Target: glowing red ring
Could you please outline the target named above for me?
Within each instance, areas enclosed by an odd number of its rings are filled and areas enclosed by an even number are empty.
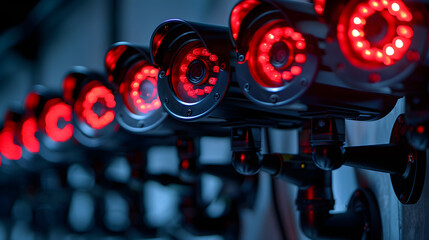
[[[116,106],[116,102],[113,94],[111,90],[106,87],[102,85],[97,81],[92,81],[85,86],[84,89],[79,97],[79,100],[75,104],[75,108],[82,119],[91,127],[95,129],[101,129],[105,127],[113,121],[116,113],[112,109]],[[108,109],[103,115],[99,116],[93,111],[93,105],[98,102],[100,103]]]
[[[411,13],[402,1],[398,0],[370,0],[365,3],[358,4],[352,13],[350,18],[346,18],[346,22],[340,22],[337,27],[337,36],[342,50],[346,53],[352,53],[351,59],[357,60],[358,64],[372,63],[372,67],[376,63],[380,66],[388,66],[403,58],[407,51],[412,41],[413,33],[410,23],[413,18]],[[383,39],[384,43],[382,47],[373,46],[366,37],[364,29],[368,18],[376,12],[378,12],[385,17],[390,17],[386,21],[394,26],[393,29],[390,25],[384,38],[388,38],[387,40]]]
[[[212,90],[218,79],[218,75],[220,70],[218,57],[214,54],[210,53],[208,50],[197,43],[190,43],[181,50],[176,58],[171,75],[171,81],[175,93],[178,98],[186,102],[197,102],[201,100],[211,93]],[[204,81],[200,84],[194,84],[190,82],[187,76],[187,72],[191,62],[197,59],[203,61],[207,67],[206,75]]]
[[[49,136],[53,141],[58,142],[64,142],[68,141],[72,137],[74,129],[73,125],[71,124],[72,116],[72,110],[71,106],[65,103],[58,99],[52,99],[46,103],[45,110],[44,109],[45,114],[43,119],[44,121],[44,128],[46,132],[47,136]],[[62,128],[58,127],[58,122],[61,118],[68,123]]]
[[[266,25],[257,31],[251,41],[249,46],[248,59],[249,69],[256,82],[262,86],[270,88],[280,87],[284,86],[286,82],[290,82],[297,76],[301,75],[303,66],[306,61],[306,41],[299,32],[295,32],[292,28],[285,26],[279,26],[279,21]],[[270,61],[270,52],[274,44],[279,42],[283,42],[288,46],[289,52],[288,63],[280,68],[277,68],[272,65]]]
[[[139,112],[146,114],[149,112],[160,108],[161,104],[158,96],[157,89],[157,79],[159,70],[149,65],[143,65],[139,72],[135,73],[133,79],[125,84],[129,84],[129,93],[127,92],[124,94],[129,94],[129,96],[132,100],[132,104],[136,107]],[[141,98],[139,90],[143,81],[150,81],[154,87],[153,91],[150,97],[146,100]]]
[[[11,160],[19,160],[22,156],[22,150],[20,146],[15,143],[15,134],[17,130],[17,124],[14,122],[9,120],[4,123],[4,127],[0,132],[0,153],[7,158]]]

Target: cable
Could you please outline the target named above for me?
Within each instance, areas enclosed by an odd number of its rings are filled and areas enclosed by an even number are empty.
[[[271,179],[272,196],[274,209],[274,210],[279,229],[280,233],[281,236],[283,240],[288,240],[287,235],[283,226],[285,226],[282,218],[277,198],[276,182],[273,176]],[[271,155],[271,151],[270,138],[268,128],[264,128],[265,137],[266,149],[267,153]]]

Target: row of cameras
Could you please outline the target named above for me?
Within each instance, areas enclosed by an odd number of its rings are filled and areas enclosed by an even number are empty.
[[[369,120],[378,119],[390,112],[400,97],[406,96],[406,109],[405,120],[409,125],[408,134],[410,142],[418,149],[425,149],[427,145],[428,103],[425,59],[426,55],[429,15],[423,3],[392,0],[374,1],[317,1],[313,4],[303,2],[247,0],[238,3],[233,9],[230,16],[230,28],[189,22],[175,19],[165,21],[153,33],[149,50],[125,42],[115,43],[106,55],[105,62],[108,77],[78,66],[64,78],[62,97],[37,88],[27,96],[24,114],[11,111],[7,114],[0,136],[0,151],[3,157],[14,160],[21,158],[24,152],[36,153],[42,147],[58,145],[51,143],[68,142],[72,137],[84,146],[109,149],[129,147],[128,134],[132,133],[156,136],[164,136],[184,133],[197,136],[204,135],[229,135],[224,126],[253,126],[287,128],[299,127],[310,118],[331,117],[356,120]],[[48,137],[43,144],[38,144],[42,137],[37,135],[44,135]]]
[[[153,33],[149,50],[126,42],[120,42],[113,45],[105,57],[106,76],[83,67],[76,67],[64,77],[62,94],[52,93],[38,86],[26,96],[24,110],[12,109],[7,113],[0,135],[0,155],[6,159],[19,161],[4,161],[5,165],[19,165],[32,170],[40,169],[51,162],[63,162],[85,159],[76,148],[78,143],[95,156],[119,152],[128,153],[176,141],[178,136],[185,136],[176,142],[182,169],[193,168],[195,158],[194,143],[184,139],[203,136],[232,136],[233,157],[244,162],[249,161],[249,152],[259,150],[259,134],[256,128],[303,128],[309,121],[327,124],[330,133],[337,128],[344,130],[341,120],[347,119],[364,121],[382,118],[394,108],[398,99],[405,96],[406,112],[397,122],[405,122],[407,141],[419,150],[426,150],[428,141],[429,105],[426,75],[427,38],[429,26],[429,14],[424,3],[413,1],[389,0],[315,1],[311,3],[292,1],[242,0],[231,11],[229,28],[190,22],[174,19],[162,23]],[[349,165],[366,165],[390,173],[395,192],[402,203],[415,203],[420,197],[424,175],[417,172],[422,170],[421,160],[411,159],[411,170],[401,162],[392,161],[397,145],[348,148]],[[298,161],[286,164],[274,156],[268,156],[270,170],[277,173],[279,166],[289,180],[296,177],[301,194],[311,190],[307,185],[323,179],[330,185],[329,173]],[[335,140],[320,131],[322,148],[313,142],[313,162],[319,152],[336,148],[344,142],[343,134]],[[390,153],[389,164],[378,164],[379,155]],[[333,207],[332,195],[327,198],[327,211]],[[413,174],[403,179],[404,166]],[[373,156],[362,163],[359,158],[367,158],[362,149]],[[316,126],[315,133],[325,126]],[[308,213],[301,208],[303,218]],[[220,171],[215,172],[224,174],[225,168]],[[316,119],[333,121],[311,121]]]

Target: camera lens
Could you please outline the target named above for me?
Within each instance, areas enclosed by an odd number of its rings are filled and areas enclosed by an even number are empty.
[[[155,88],[154,84],[151,81],[147,80],[143,80],[140,85],[140,98],[146,101],[154,97],[153,96],[153,95]]]
[[[190,82],[195,85],[199,85],[203,83],[205,79],[207,70],[207,66],[206,66],[205,62],[199,59],[195,59],[189,64],[187,72],[187,77],[189,81]]]
[[[367,18],[367,23],[363,28],[363,30],[367,39],[371,44],[375,44],[379,42],[383,44],[386,44],[382,41],[386,38],[388,27],[389,29],[389,25],[385,18],[381,14],[377,13],[374,14]]]
[[[288,64],[290,55],[290,51],[287,45],[283,42],[276,42],[272,47],[270,53],[270,62],[275,68],[279,69],[284,68]]]

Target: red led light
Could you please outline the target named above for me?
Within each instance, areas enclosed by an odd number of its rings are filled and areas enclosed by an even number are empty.
[[[390,9],[394,12],[398,12],[400,9],[400,7],[398,3],[397,2],[393,2],[392,4],[391,2]]]
[[[374,12],[372,9],[367,6],[364,6],[362,5],[358,7],[358,11],[361,15],[362,17],[366,17],[370,15]]]
[[[73,102],[73,92],[76,86],[76,80],[73,76],[69,75],[64,79],[63,84],[63,97],[66,102]]]
[[[208,50],[204,48],[203,50],[202,48],[202,55],[205,56],[210,56],[211,55],[208,51]],[[215,57],[217,58],[216,55]]]
[[[371,73],[369,76],[369,81],[374,83],[379,82],[380,82],[381,78],[379,74],[375,73]]]
[[[40,96],[36,93],[34,92],[30,92],[27,96],[24,104],[26,109],[31,111],[32,110],[38,105],[40,100]]]
[[[374,57],[374,53],[373,49],[365,49],[362,53],[362,57],[367,60],[372,60]]]
[[[383,4],[377,0],[370,0],[369,2],[369,6],[375,10],[377,11],[381,11],[385,6],[383,6]]]
[[[387,46],[386,45],[385,50],[386,55],[391,56],[393,56],[395,52],[394,48],[391,46]]]
[[[306,48],[306,45],[304,41],[298,41],[296,44],[296,48],[302,50]]]
[[[397,37],[394,41],[396,49],[397,47],[398,49],[403,47],[404,45],[404,43],[402,39],[398,38]]]
[[[238,36],[238,34],[240,27],[242,21],[245,17],[256,5],[260,4],[260,2],[256,0],[245,0],[247,1],[243,1],[236,5],[232,11],[230,19],[230,23],[233,39],[236,40]],[[199,54],[194,54],[197,55]]]
[[[295,32],[293,32],[290,36],[292,39],[296,41],[303,40],[301,33]],[[277,40],[279,40],[281,39],[276,37]],[[305,45],[305,42],[304,43]]]
[[[105,127],[111,123],[114,119],[115,113],[112,109],[116,106],[116,102],[113,94],[111,90],[104,86],[99,83],[98,81],[94,80],[86,85],[82,91],[78,99],[75,104],[76,111],[80,117],[82,119],[91,127],[95,129],[101,129]]]
[[[181,165],[184,170],[188,169],[189,167],[189,161],[186,159],[182,161]]]
[[[291,68],[291,72],[293,76],[294,75],[296,76],[301,74],[302,70],[302,68],[298,66],[294,66]]]
[[[375,58],[379,61],[383,60],[384,54],[383,56],[383,52],[377,49],[376,51],[375,49]]]
[[[204,92],[206,93],[210,93],[212,91],[213,87],[211,86],[208,86],[204,87]]]
[[[337,36],[343,51],[350,58],[352,63],[371,66],[386,66],[391,65],[402,58],[406,53],[411,43],[413,35],[413,31],[409,23],[412,19],[412,14],[401,0],[369,0],[356,6],[350,17],[340,22],[337,27],[338,32]],[[369,22],[382,17],[386,23],[386,26]]]
[[[399,19],[403,21],[410,22],[412,19],[412,15],[409,13],[405,11],[402,11],[397,15],[398,19]]]
[[[284,71],[282,74],[282,79],[287,81],[292,79],[293,77],[292,73],[288,71]]]
[[[356,29],[353,29],[351,33],[353,37],[363,37],[364,35],[363,31],[360,31]]]
[[[318,15],[322,15],[324,11],[325,7],[325,0],[315,0],[314,3],[314,7],[315,11]]]
[[[417,133],[422,134],[424,133],[425,129],[424,127],[420,125],[420,126],[417,127]]]
[[[116,66],[116,62],[127,48],[125,45],[120,45],[111,49],[107,54],[105,60],[105,64],[109,72],[112,72]]]
[[[354,17],[353,19],[353,23],[357,25],[362,24],[362,19],[358,17]]]
[[[72,120],[72,110],[71,106],[63,102],[59,99],[52,99],[46,103],[44,111],[44,128],[48,137],[49,137],[54,141],[59,142],[63,142],[68,141],[72,137],[74,129],[73,125],[69,122]],[[60,121],[63,121],[64,126],[60,126]]]
[[[413,37],[413,31],[411,27],[403,25],[399,25],[397,28],[397,33],[398,35],[403,37],[408,38],[408,39]]]
[[[209,58],[210,60],[211,61],[215,62],[219,59],[218,58],[216,55],[212,54],[212,56],[211,54]]]
[[[241,153],[240,155],[240,159],[241,163],[245,163],[244,162],[246,158],[244,153]]]
[[[209,84],[214,85],[216,84],[217,80],[217,78],[212,77],[210,78],[209,79]]]
[[[182,101],[189,102],[198,102],[210,94],[218,79],[218,75],[220,70],[218,57],[215,54],[211,53],[199,43],[191,43],[182,48],[173,64],[173,67],[170,79],[172,85],[175,93]]]
[[[0,153],[5,157],[11,160],[18,160],[21,158],[22,154],[22,150],[20,146],[15,143],[15,134],[17,130],[17,124],[14,122],[10,121],[6,121],[4,125],[4,127],[0,132]]]
[[[256,32],[251,41],[249,47],[249,58],[248,62],[250,71],[256,82],[265,87],[280,87],[293,80],[294,78],[302,73],[302,68],[307,59],[306,54],[306,42],[301,33],[295,32],[292,28],[280,25],[283,23],[279,21],[265,25]]]
[[[159,70],[150,65],[145,61],[141,61],[133,66],[127,73],[124,84],[125,88],[120,92],[128,106],[129,110],[135,114],[147,114],[152,111],[159,109],[161,105],[158,95],[157,89],[158,73]]]
[[[22,124],[21,131],[21,135],[22,143],[27,150],[32,153],[36,153],[39,152],[40,146],[38,139],[35,137],[35,133],[36,133],[38,129],[37,126],[37,121],[35,117],[30,117],[26,119],[25,119],[23,123]]]

